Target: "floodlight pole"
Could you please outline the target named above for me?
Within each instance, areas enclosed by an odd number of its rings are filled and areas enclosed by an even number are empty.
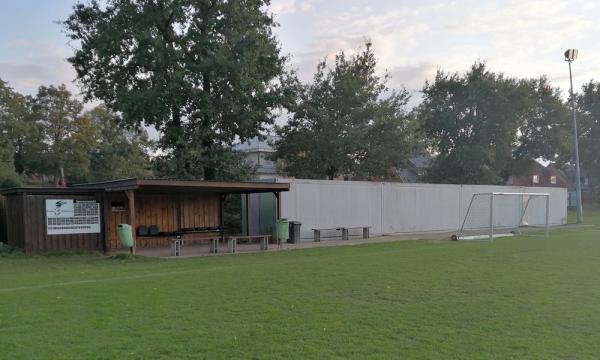
[[[565,61],[567,61],[569,66],[570,88],[570,92],[573,123],[574,150],[575,156],[576,178],[576,188],[577,210],[577,223],[582,225],[583,221],[582,193],[581,190],[580,164],[579,159],[578,136],[575,102],[575,95],[573,89],[573,84],[571,64],[575,59],[577,55],[577,50],[567,50],[565,53]]]

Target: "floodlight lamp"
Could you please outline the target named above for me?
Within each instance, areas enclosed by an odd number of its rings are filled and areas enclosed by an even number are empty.
[[[572,61],[578,58],[578,50],[576,49],[567,49],[564,54],[565,58],[565,61]]]

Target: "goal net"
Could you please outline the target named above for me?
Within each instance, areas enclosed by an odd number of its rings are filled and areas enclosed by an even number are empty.
[[[549,205],[550,195],[546,193],[506,193],[495,192],[474,194],[472,197],[458,234],[453,236],[453,240],[487,240],[492,242],[494,238],[524,234],[539,234],[548,235],[549,227]]]

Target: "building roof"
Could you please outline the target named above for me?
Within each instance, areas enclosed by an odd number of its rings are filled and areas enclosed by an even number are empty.
[[[531,160],[527,171],[518,172],[508,177],[507,185],[518,186],[532,186],[555,187],[562,187],[571,190],[573,186],[563,172],[556,168],[551,164],[545,166],[536,160]],[[533,178],[534,174],[538,176],[537,182],[533,184]],[[550,182],[552,177],[555,177],[555,183]]]
[[[74,188],[68,187],[64,188],[56,187],[40,187],[26,186],[24,187],[16,187],[4,189],[0,189],[0,194],[4,195],[25,193],[33,195],[50,195],[55,194],[59,195],[61,194],[65,195],[67,194],[72,195],[85,194],[89,194],[93,192],[92,190],[83,188]]]
[[[42,194],[74,194],[89,193],[99,191],[111,192],[129,190],[168,191],[201,192],[227,194],[260,193],[289,191],[289,184],[285,183],[251,182],[234,182],[216,181],[156,179],[144,179],[131,178],[125,179],[83,184],[78,184],[65,188],[46,188],[22,187],[7,189],[0,191],[1,194],[25,193]]]
[[[429,168],[431,165],[433,161],[432,157],[429,155],[416,155],[418,156],[410,157],[409,161],[413,167],[417,168]]]
[[[417,176],[416,172],[411,169],[401,169],[399,174],[400,176],[401,181],[405,183],[416,183],[418,179],[418,174]]]

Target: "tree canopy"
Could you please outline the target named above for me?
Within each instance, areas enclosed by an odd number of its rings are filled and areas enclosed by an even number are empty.
[[[518,139],[517,148],[514,155],[517,159],[526,157],[533,158],[543,158],[549,161],[560,163],[564,163],[570,160],[572,144],[570,114],[568,107],[562,98],[560,89],[552,86],[546,77],[542,77],[535,79],[527,79],[521,80],[521,85],[526,87],[527,94],[525,111],[517,133]]]
[[[287,124],[277,129],[280,139],[276,144],[275,157],[281,160],[283,172],[291,176],[307,178],[327,178],[332,179],[339,176],[347,176],[359,179],[396,178],[400,167],[412,150],[411,125],[405,107],[409,97],[407,90],[391,91],[385,86],[389,75],[377,76],[376,71],[377,61],[370,43],[356,55],[349,56],[342,52],[336,55],[333,67],[329,69],[324,59],[318,66],[312,83],[301,87],[298,101],[293,110],[293,115]]]
[[[122,114],[121,121],[128,125],[150,124],[162,133],[159,144],[163,160],[173,163],[166,166],[172,176],[212,179],[216,177],[215,158],[226,154],[232,141],[252,138],[274,121],[273,110],[285,104],[288,95],[284,88],[289,79],[285,69],[286,59],[279,54],[280,50],[272,29],[276,24],[267,10],[268,0],[227,1],[223,0],[173,0],[165,1],[143,0],[108,0],[103,6],[96,0],[75,5],[72,13],[64,23],[67,34],[80,45],[69,61],[73,64],[87,99],[100,99],[111,110]]]
[[[577,107],[579,115],[578,124],[580,154],[580,158],[582,166],[589,171],[593,178],[600,180],[600,87],[600,83],[592,80],[582,86],[582,90],[577,99]],[[598,192],[600,195],[600,187]]]
[[[56,87],[52,86],[47,87],[41,86],[34,102],[34,115],[43,135],[44,150],[41,155],[43,161],[42,170],[53,177],[55,184],[59,183],[63,173],[68,178],[80,178],[88,175],[90,168],[90,159],[88,150],[94,147],[97,140],[98,130],[87,116],[82,116],[83,104],[74,98],[64,85]]]
[[[69,183],[148,175],[211,180],[245,180],[252,176],[255,169],[231,145],[273,131],[279,136],[273,157],[278,160],[281,173],[298,178],[345,178],[367,180],[396,180],[410,156],[425,152],[435,158],[425,180],[440,183],[504,184],[509,175],[528,170],[533,160],[541,158],[559,165],[571,161],[571,132],[568,108],[559,89],[552,86],[546,77],[518,79],[491,70],[482,62],[476,62],[465,73],[437,72],[435,79],[422,87],[423,101],[415,109],[409,109],[410,94],[404,88],[388,89],[389,73],[379,73],[377,59],[370,43],[354,52],[338,52],[333,61],[321,60],[311,82],[302,85],[281,51],[273,30],[277,25],[268,9],[270,0],[78,0],[68,18],[61,23],[75,50],[68,60],[74,67],[85,98],[74,97],[64,85],[41,86],[36,96],[21,96],[0,79],[0,187],[33,179],[58,183],[63,169]],[[580,127],[582,165],[600,179],[600,166],[596,155],[600,149],[600,84],[591,80],[577,98]],[[152,142],[144,129],[154,126],[159,138]],[[84,102],[99,100],[103,105],[84,111]],[[287,116],[285,125],[274,126],[281,109]]]
[[[28,133],[24,116],[26,105],[26,101],[24,97],[13,91],[6,82],[0,79],[0,187],[9,187],[19,185],[22,177],[18,174],[17,165],[22,165],[23,147],[24,139]]]
[[[36,96],[24,96],[12,90],[5,81],[0,80],[0,187],[15,186],[22,181],[51,182],[58,185],[64,172],[67,182],[101,181],[125,177],[147,176],[152,174],[148,150],[151,145],[145,130],[140,127],[122,127],[117,115],[109,111],[103,105],[84,112],[82,103],[73,97],[64,85],[40,87]]]
[[[97,180],[109,180],[134,177],[147,177],[152,175],[152,170],[148,152],[152,145],[145,130],[140,127],[125,128],[121,126],[118,116],[101,105],[85,113],[84,116],[88,118],[97,129],[97,138],[95,146],[91,147],[90,153],[90,172],[86,180],[92,181]]]
[[[551,87],[546,78],[518,80],[490,71],[484,63],[477,62],[463,75],[438,72],[434,81],[426,84],[423,90],[424,100],[418,110],[420,120],[430,148],[436,155],[429,177],[432,182],[484,184],[503,184],[512,171],[519,171],[519,164],[528,163],[532,159],[543,158],[554,161],[564,160],[568,147],[568,110],[561,99],[559,90]]]

